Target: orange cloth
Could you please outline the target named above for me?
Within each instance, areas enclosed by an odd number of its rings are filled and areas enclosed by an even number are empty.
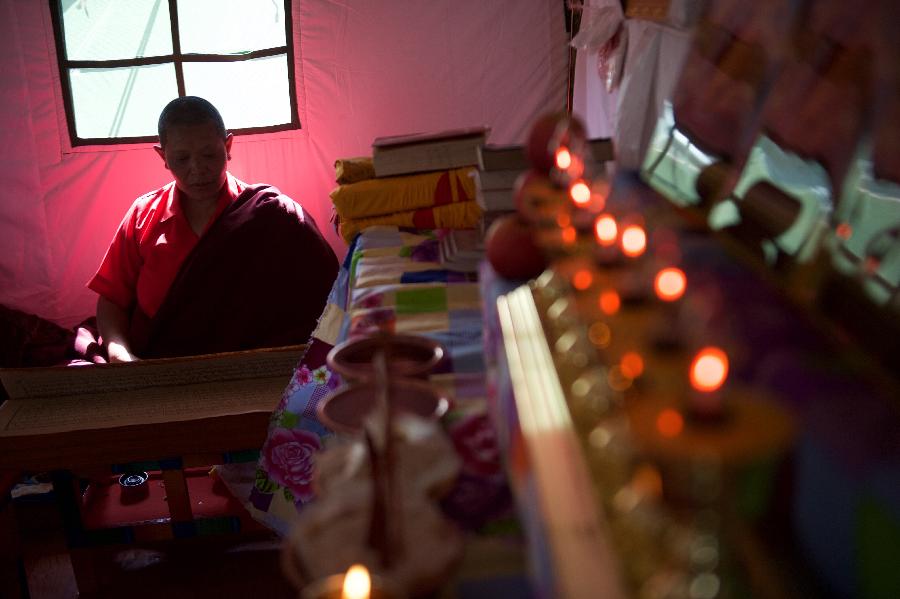
[[[338,184],[344,185],[375,178],[375,174],[372,157],[358,157],[352,158],[339,159],[335,161],[335,179]]]
[[[473,228],[477,226],[482,213],[481,209],[475,201],[464,201],[438,206],[434,206],[390,214],[358,219],[342,220],[340,226],[341,235],[347,243],[351,243],[356,234],[367,227],[377,225],[391,225],[421,229],[448,228]]]
[[[430,207],[450,205],[475,199],[475,169],[470,167],[408,176],[376,178],[340,186],[333,190],[330,195],[338,215],[342,221],[380,216]]]

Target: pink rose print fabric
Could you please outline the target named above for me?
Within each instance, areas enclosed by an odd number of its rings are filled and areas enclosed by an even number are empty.
[[[312,486],[313,470],[315,453],[323,447],[318,435],[309,431],[278,428],[274,430],[263,447],[260,464],[269,474],[270,478],[291,492],[296,501],[305,501],[313,497]]]

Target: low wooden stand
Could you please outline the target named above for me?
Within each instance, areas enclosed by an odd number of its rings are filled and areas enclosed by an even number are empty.
[[[0,407],[0,473],[24,471],[51,472],[57,501],[61,513],[79,591],[82,596],[99,590],[94,549],[106,545],[185,538],[220,532],[263,531],[236,501],[224,501],[230,508],[217,514],[193,504],[189,491],[196,486],[185,471],[230,462],[255,460],[266,437],[269,418],[306,347],[304,346],[99,366],[62,368],[10,369],[0,373],[11,399]],[[82,479],[110,483],[114,474],[138,470],[153,471],[167,512],[160,518],[141,518],[112,522],[89,512],[82,490]],[[13,538],[15,524],[11,516],[1,520],[11,530],[0,530],[0,536]],[[198,482],[209,487],[210,480]],[[117,511],[128,511],[118,504]]]

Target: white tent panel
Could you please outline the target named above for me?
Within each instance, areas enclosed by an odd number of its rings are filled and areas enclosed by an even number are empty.
[[[566,72],[566,42],[562,3],[557,0],[529,0],[515,3],[477,0],[432,0],[428,2],[293,0],[293,15],[296,89],[302,130],[238,137],[234,144],[230,171],[247,182],[270,182],[304,205],[341,256],[346,249],[330,225],[331,207],[328,193],[334,186],[333,162],[336,158],[367,154],[375,136],[485,124],[492,128],[490,143],[523,142],[530,123],[539,113],[564,107]],[[136,197],[170,180],[150,144],[71,148],[66,127],[49,7],[45,1],[0,0],[0,99],[0,182],[0,304],[37,314],[68,326],[93,313],[95,297],[84,285],[96,269],[124,212]],[[235,93],[251,96],[267,93],[250,81],[234,84]]]

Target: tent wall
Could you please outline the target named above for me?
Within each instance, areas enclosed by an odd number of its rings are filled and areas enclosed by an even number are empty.
[[[513,4],[491,0],[430,0],[426,2],[293,0],[295,64],[301,130],[241,137],[235,140],[230,171],[247,182],[271,182],[305,206],[341,256],[345,248],[330,225],[331,207],[328,192],[334,187],[333,160],[338,157],[367,154],[375,136],[484,124],[492,127],[490,143],[523,142],[530,121],[540,113],[564,107],[566,72],[566,40],[562,3],[557,0],[527,0]],[[0,260],[0,304],[34,313],[68,326],[93,312],[96,296],[83,286],[96,269],[125,210],[136,197],[171,180],[150,145],[71,148],[68,140],[48,3],[42,0],[0,0]],[[246,93],[258,93],[249,82]]]

